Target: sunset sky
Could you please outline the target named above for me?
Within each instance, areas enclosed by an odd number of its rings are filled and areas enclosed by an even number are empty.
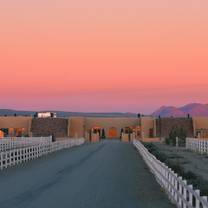
[[[33,1],[23,0],[0,0],[0,108],[7,108],[31,110],[59,110],[95,112],[110,112],[114,111],[150,113],[162,105],[181,105],[191,102],[197,102],[208,103],[208,0],[202,0],[119,0],[107,0],[103,1],[93,0],[37,0]]]

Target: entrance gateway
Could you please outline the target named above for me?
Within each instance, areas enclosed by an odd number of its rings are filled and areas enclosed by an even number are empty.
[[[70,120],[69,136],[73,138],[76,137],[85,137],[89,141],[98,141],[101,139],[115,139],[113,138],[121,139],[125,137],[125,140],[131,140],[134,138],[151,138],[152,136],[156,137],[156,122],[154,118],[150,117],[133,118],[117,117],[76,117],[77,118],[72,117]]]
[[[112,127],[108,128],[107,129],[99,126],[97,126],[93,127],[90,131],[92,136],[93,135],[98,135],[100,138],[105,139],[105,138],[108,139],[113,139],[118,138],[120,137],[120,133],[118,129],[116,127]]]
[[[100,126],[96,126],[89,130],[88,131],[86,138],[90,139],[88,140],[94,142],[101,140],[99,139],[120,139],[118,138],[123,139],[127,141],[130,141],[132,138],[137,136],[137,137],[141,135],[140,132],[140,128],[138,127],[129,127],[121,128],[112,127],[104,128]]]

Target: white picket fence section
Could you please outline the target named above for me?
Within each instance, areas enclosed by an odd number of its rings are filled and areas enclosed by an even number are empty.
[[[84,138],[79,138],[81,139],[71,139],[54,142],[42,143],[36,144],[28,147],[24,147],[16,149],[13,149],[2,152],[0,152],[0,170],[7,168],[11,166],[17,165],[40,157],[56,151],[68,148],[75,146],[78,146],[84,144],[85,140]]]
[[[49,137],[7,137],[3,139],[0,139],[0,152],[12,149],[26,147],[40,144],[41,143],[47,143],[52,142],[52,138],[51,136]]]
[[[208,140],[206,140],[195,138],[186,138],[186,148],[195,152],[197,152],[201,154],[208,154]]]
[[[208,208],[208,201],[206,196],[200,196],[200,190],[194,190],[192,185],[187,185],[187,181],[182,179],[182,177],[180,177],[175,173],[170,168],[160,161],[153,155],[148,151],[140,141],[134,140],[133,139],[133,143],[140,153],[143,159],[152,172],[156,178],[157,181],[166,192],[173,203],[177,205],[177,207],[182,208]]]

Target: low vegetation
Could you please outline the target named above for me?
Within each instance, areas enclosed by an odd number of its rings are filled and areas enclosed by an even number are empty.
[[[204,195],[208,196],[208,181],[205,180],[201,177],[195,174],[194,172],[190,171],[186,171],[183,166],[184,166],[185,163],[189,163],[188,162],[183,160],[183,157],[173,153],[174,154],[167,154],[161,151],[155,144],[151,143],[144,143],[145,147],[154,155],[155,155],[157,159],[164,163],[176,173],[181,176],[188,181],[188,184],[192,184],[193,185],[195,189],[199,189],[200,190],[202,195]]]
[[[178,146],[185,146],[185,142],[187,135],[185,131],[181,126],[181,128],[177,127],[174,127],[170,132],[167,138],[165,138],[165,143],[168,145],[176,146],[177,140],[176,142],[176,138],[178,138]]]

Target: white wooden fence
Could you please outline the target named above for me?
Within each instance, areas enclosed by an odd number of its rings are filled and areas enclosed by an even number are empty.
[[[84,143],[85,142],[84,138],[80,138],[82,139],[71,139],[54,142],[47,142],[43,143],[35,144],[31,146],[18,148],[19,149],[13,149],[7,150],[3,152],[0,152],[0,170],[19,164],[29,161],[56,151],[71,147],[80,145]]]
[[[197,138],[198,139],[194,138],[187,138],[186,141],[186,148],[193,151],[203,154],[208,154],[208,140],[199,139]]]
[[[146,149],[142,143],[136,140],[133,140],[133,144],[138,150],[149,168],[156,178],[157,181],[166,192],[173,203],[177,205],[177,207],[182,208],[208,208],[208,204],[207,197],[205,196],[200,196],[200,190],[194,190],[192,185],[187,185],[187,181],[182,179],[182,177],[180,177],[175,173],[170,168],[160,161]]]
[[[0,139],[0,152],[8,150],[17,148],[26,147],[34,145],[37,145],[41,143],[47,143],[52,142],[52,137],[7,137],[3,139]]]

